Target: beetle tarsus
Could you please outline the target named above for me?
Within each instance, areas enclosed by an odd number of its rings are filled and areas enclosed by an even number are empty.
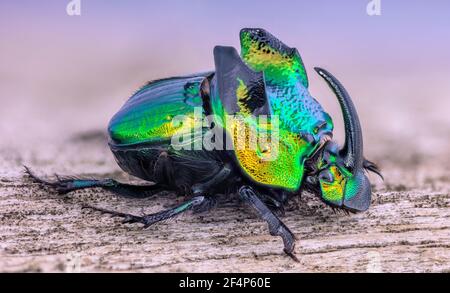
[[[367,171],[370,171],[376,174],[383,180],[384,180],[384,178],[382,174],[378,165],[366,159],[364,159],[363,166]]]
[[[28,166],[22,166],[24,167],[24,171],[25,175],[33,181],[33,182],[44,185],[52,185],[52,182],[50,182],[41,178],[34,173]]]
[[[89,205],[84,205],[83,204],[82,209],[88,209],[92,210],[97,211],[103,214],[107,214],[111,216],[112,217],[120,217],[124,218],[122,222],[123,223],[131,223],[140,222],[142,218],[142,217],[132,215],[115,211],[109,210],[102,208]]]
[[[56,175],[54,176],[58,179],[57,180],[53,182],[42,178],[36,175],[29,167],[25,166],[24,167],[24,171],[27,177],[31,179],[34,182],[43,186],[48,187],[55,190],[60,194],[65,194],[73,190],[75,190],[69,186],[68,181],[69,180],[63,180],[60,176]]]
[[[296,255],[292,252],[288,251],[289,250],[284,249],[284,252],[296,262],[300,262]]]

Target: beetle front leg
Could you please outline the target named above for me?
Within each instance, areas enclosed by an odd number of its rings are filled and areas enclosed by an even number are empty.
[[[258,215],[268,223],[269,231],[272,236],[279,236],[283,239],[284,247],[284,252],[294,260],[298,262],[298,258],[294,255],[295,243],[295,236],[289,229],[261,200],[254,190],[249,186],[244,186],[239,189],[239,194],[242,200],[250,205],[258,214]]]

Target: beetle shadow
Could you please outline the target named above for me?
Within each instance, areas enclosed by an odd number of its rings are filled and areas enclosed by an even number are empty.
[[[92,143],[105,144],[105,146],[108,142],[108,137],[107,133],[103,130],[97,129],[93,129],[95,130],[90,130],[77,133],[73,135],[69,138],[70,142],[77,143]]]

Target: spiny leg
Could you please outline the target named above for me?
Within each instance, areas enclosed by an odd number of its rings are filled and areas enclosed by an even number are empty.
[[[384,178],[382,174],[378,165],[364,158],[363,165],[364,168],[368,171],[370,171],[376,174],[383,180],[384,180]]]
[[[206,197],[199,194],[204,193],[221,183],[227,178],[228,178],[231,172],[229,168],[224,167],[210,179],[203,183],[197,184],[192,187],[192,194],[196,195],[195,197],[171,209],[144,216],[138,216],[104,209],[91,206],[84,206],[84,207],[115,216],[124,217],[124,223],[143,223],[145,228],[155,223],[169,219],[189,210],[191,210],[195,213],[203,213],[215,207],[217,203],[215,197]]]
[[[283,216],[285,215],[285,211],[284,204],[286,200],[282,201],[277,197],[279,197],[274,190],[269,190],[267,194],[267,191],[258,193],[261,197],[261,199],[266,206],[273,212],[278,216]]]
[[[82,207],[90,209],[114,216],[121,217],[125,219],[121,223],[140,223],[144,224],[144,229],[154,224],[174,217],[189,210],[193,210],[194,213],[201,212],[212,207],[214,202],[213,198],[209,197],[201,196],[196,196],[189,200],[182,203],[178,205],[173,208],[152,214],[142,216],[138,216],[130,214],[118,212],[96,207],[88,205]]]
[[[48,187],[52,188],[61,194],[65,194],[77,190],[89,188],[101,188],[123,196],[137,198],[144,198],[149,197],[159,192],[164,190],[162,186],[158,184],[145,186],[133,185],[121,183],[113,179],[102,179],[98,180],[94,179],[87,179],[68,177],[61,177],[56,175],[57,180],[51,181],[41,178],[34,174],[29,168],[25,166],[25,172],[33,181]]]
[[[295,236],[275,214],[263,203],[256,193],[250,186],[244,186],[239,189],[239,194],[242,200],[250,205],[258,214],[258,215],[268,223],[269,231],[272,236],[279,236],[283,239],[284,247],[284,252],[297,262],[298,260],[294,253],[295,243]]]

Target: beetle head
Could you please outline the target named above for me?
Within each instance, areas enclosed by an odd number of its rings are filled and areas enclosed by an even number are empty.
[[[364,171],[365,167],[369,169],[369,162],[364,160],[363,153],[363,141],[361,128],[358,116],[354,105],[348,93],[339,81],[331,74],[323,69],[315,68],[319,75],[326,81],[337,97],[342,111],[345,127],[345,145],[341,148],[334,142],[330,141],[326,142],[323,146],[309,162],[309,173],[306,179],[306,186],[320,194],[322,200],[327,204],[331,206],[355,212],[368,210],[371,202],[371,188],[370,183]],[[373,171],[378,172],[374,164],[372,164]]]

